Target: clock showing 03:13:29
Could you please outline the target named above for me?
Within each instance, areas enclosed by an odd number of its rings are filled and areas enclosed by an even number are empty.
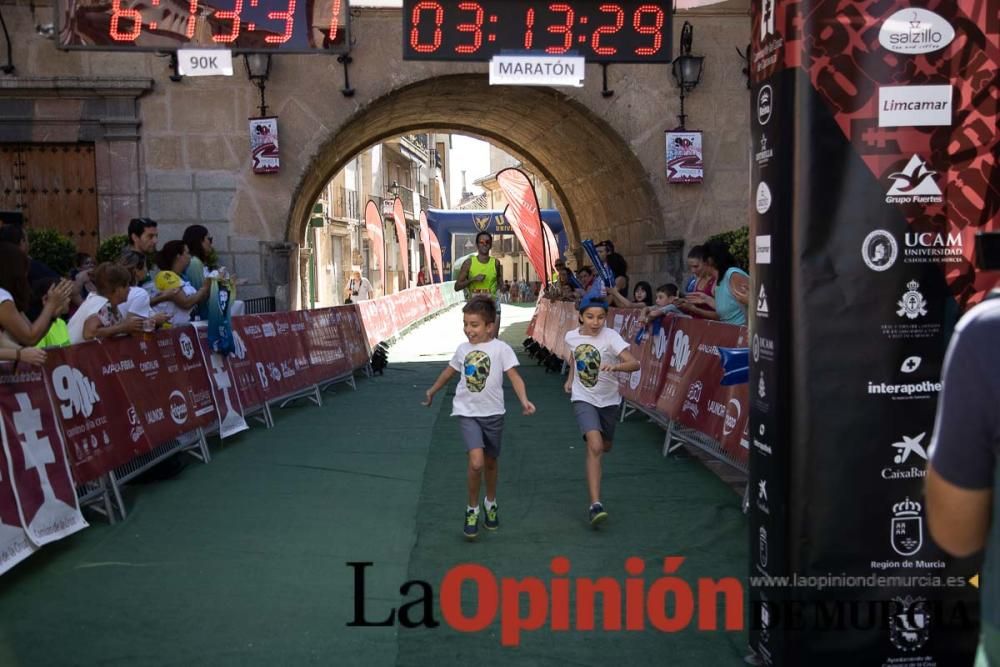
[[[342,53],[348,51],[348,0],[58,0],[57,7],[59,48],[78,49],[168,51],[183,48],[227,48],[236,51],[325,52]]]
[[[671,61],[672,1],[621,0],[604,2],[600,0],[403,0],[403,46],[404,60],[489,60],[500,52],[584,56],[588,62],[649,62],[662,63]]]

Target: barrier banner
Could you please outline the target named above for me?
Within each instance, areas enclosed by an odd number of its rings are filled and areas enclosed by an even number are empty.
[[[642,345],[635,342],[636,337],[640,330],[646,326],[642,319],[642,309],[636,308],[612,308],[609,312],[609,325],[617,331],[629,344],[629,352],[638,360],[643,357]],[[623,373],[619,375],[619,391],[624,399],[633,402],[638,402],[638,388],[642,378],[643,369],[640,365],[640,370],[627,374]],[[646,340],[650,339],[647,335]]]
[[[244,419],[243,408],[234,378],[228,364],[228,357],[212,351],[205,327],[195,327],[202,362],[210,382],[219,421],[219,434],[221,440],[250,428]]]
[[[161,419],[158,414],[146,415],[137,410],[124,386],[117,380],[117,374],[131,369],[135,362],[130,359],[111,359],[105,346],[95,341],[47,350],[46,369],[62,429],[65,436],[74,478],[78,484],[91,481],[153,448],[146,431],[146,426]]]
[[[217,414],[209,380],[201,357],[198,351],[197,332],[192,326],[166,329],[153,335],[125,336],[102,340],[100,345],[111,359],[117,360],[119,367],[113,380],[121,385],[142,421],[146,436],[153,447],[166,443],[198,428],[208,428],[216,421]]]
[[[298,320],[296,313],[278,312],[266,316],[250,315],[237,318],[241,330],[240,334],[247,349],[247,356],[252,359],[253,371],[256,375],[258,391],[261,400],[268,403],[297,392],[313,384],[307,353],[304,346],[304,323]]]
[[[333,308],[313,311],[298,311],[293,314],[305,324],[305,345],[310,366],[311,384],[319,383],[348,374],[353,370],[351,363],[347,356],[347,347],[342,338],[339,320]]]
[[[12,373],[12,366],[4,364],[0,376],[4,389],[0,394],[0,406],[3,453],[6,465],[0,471],[9,481],[16,501],[19,524],[34,545],[41,546],[81,530],[88,525],[81,515],[66,455],[64,439],[59,429],[41,368],[21,365],[19,373]],[[15,530],[11,537],[17,542]],[[15,551],[24,552],[14,544]]]
[[[579,315],[573,303],[567,302],[561,302],[550,310],[545,325],[547,331],[546,338],[551,341],[551,345],[547,345],[548,349],[562,359],[569,361],[572,360],[572,354],[565,341],[565,333],[579,327]]]
[[[674,320],[668,348],[670,356],[662,392],[656,405],[657,411],[721,443],[725,452],[734,460],[746,463],[749,454],[740,443],[749,415],[747,385],[721,386],[724,373],[717,347],[742,347],[747,345],[747,329],[701,319],[670,317]]]
[[[347,347],[347,353],[352,369],[363,368],[368,362],[370,355],[365,334],[357,305],[334,307],[334,313],[343,339]]]
[[[234,380],[239,400],[245,411],[250,412],[261,408],[268,402],[262,382],[270,380],[266,367],[255,354],[257,344],[252,351],[249,346],[249,340],[263,337],[262,322],[257,315],[245,315],[232,318],[235,351],[226,358],[230,373]]]
[[[35,552],[37,548],[30,541],[26,532],[23,527],[19,512],[11,477],[7,472],[9,468],[8,460],[2,447],[0,447],[0,469],[4,474],[0,475],[0,576]],[[6,429],[4,421],[0,419],[0,429]]]
[[[972,262],[975,233],[1000,227],[1000,128],[994,83],[1000,64],[1000,19],[995,4],[973,0],[862,3],[830,0],[752,2],[751,328],[756,337],[751,358],[750,575],[808,578],[844,574],[844,584],[791,590],[755,583],[750,590],[750,643],[766,665],[840,664],[946,666],[971,664],[976,644],[979,591],[966,583],[944,585],[932,581],[967,582],[976,572],[974,562],[949,558],[928,536],[923,488],[944,353],[957,317],[995,284],[997,274],[977,270]],[[864,607],[868,618],[832,632],[821,621],[832,613],[855,614]],[[848,583],[886,576],[888,585]],[[790,608],[805,623],[788,624]]]
[[[642,355],[639,359],[641,371],[636,390],[638,397],[637,403],[648,409],[655,409],[663,389],[669,364],[668,342],[671,337],[671,328],[674,318],[664,318],[662,325],[657,333],[650,332],[644,339],[641,348]]]

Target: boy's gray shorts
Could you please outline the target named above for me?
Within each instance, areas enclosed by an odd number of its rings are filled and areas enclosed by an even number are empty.
[[[614,405],[599,408],[585,401],[572,401],[574,411],[581,433],[585,438],[587,433],[591,431],[599,431],[605,440],[613,441],[620,410],[620,405]]]
[[[483,449],[486,456],[493,458],[499,458],[501,447],[501,441],[504,422],[504,414],[481,417],[458,416],[458,420],[461,434],[467,450]]]

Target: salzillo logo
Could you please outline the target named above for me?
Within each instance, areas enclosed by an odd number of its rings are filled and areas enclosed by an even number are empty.
[[[761,181],[757,187],[756,196],[756,209],[759,214],[763,215],[770,209],[772,201],[772,197],[770,189],[766,182]]]
[[[67,365],[60,365],[52,371],[52,381],[55,393],[61,401],[60,408],[63,419],[71,419],[75,413],[85,417],[90,417],[93,412],[94,405],[101,400],[96,390],[96,385],[78,370]]]
[[[691,353],[689,337],[682,331],[677,331],[674,338],[673,349],[673,355],[671,361],[671,367],[681,373],[689,361]]]
[[[909,55],[930,53],[944,48],[954,39],[955,33],[953,27],[942,17],[928,10],[917,8],[909,8],[896,12],[885,21],[879,33],[879,41],[883,47],[893,52]]]
[[[893,183],[887,193],[885,200],[888,204],[908,204],[913,203],[928,204],[941,203],[943,199],[942,193],[933,177],[938,173],[930,169],[925,161],[918,156],[914,154],[907,163],[903,170],[889,174],[888,178],[892,179]]]
[[[757,116],[759,125],[764,126],[769,122],[772,112],[772,99],[773,93],[770,85],[766,84],[759,90],[757,98]]]
[[[923,86],[884,86],[879,88],[879,127],[946,126],[952,125],[952,105],[953,89],[951,85],[925,85]]]
[[[771,264],[771,235],[759,235],[755,237],[755,264]]]
[[[892,267],[898,257],[898,246],[894,237],[888,232],[884,230],[874,230],[866,236],[862,246],[862,257],[869,269],[879,272],[884,271]]]

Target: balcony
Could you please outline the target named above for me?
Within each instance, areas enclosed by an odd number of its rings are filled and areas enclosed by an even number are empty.
[[[330,210],[330,215],[332,218],[344,221],[355,221],[360,220],[360,212],[358,191],[350,190],[342,186],[334,188],[332,204]]]

